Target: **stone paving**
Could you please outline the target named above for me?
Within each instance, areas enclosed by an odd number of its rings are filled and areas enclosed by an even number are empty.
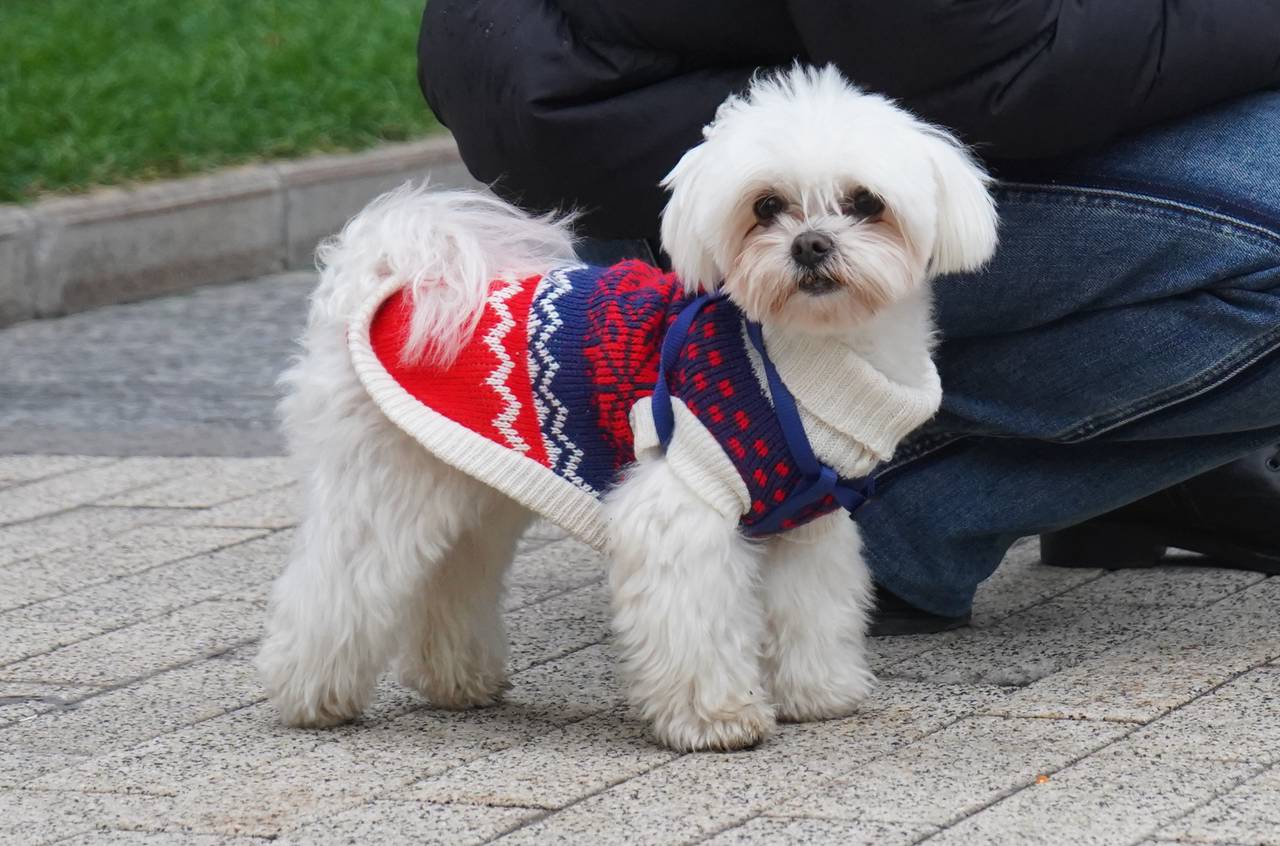
[[[0,330],[0,454],[45,452],[102,455],[278,455],[284,447],[275,427],[276,383],[306,320],[307,296],[315,285],[315,273],[285,273],[233,285],[202,288],[189,294],[100,309],[58,319],[31,321]]]
[[[1280,843],[1280,579],[1182,566],[1143,572],[1062,571],[1041,567],[1034,543],[1021,543],[980,595],[972,630],[873,642],[880,687],[863,712],[846,720],[790,726],[754,752],[678,755],[652,745],[625,707],[613,670],[600,560],[585,547],[544,528],[526,538],[507,596],[514,687],[505,706],[472,714],[435,711],[386,680],[370,713],[356,724],[323,732],[279,727],[251,668],[269,583],[281,565],[295,521],[294,490],[283,458],[0,456],[0,844],[503,843],[928,844]]]
[[[530,533],[510,581],[507,602],[514,688],[501,708],[465,714],[434,711],[387,680],[364,720],[329,732],[279,727],[252,668],[269,583],[282,565],[296,518],[293,487],[273,425],[274,383],[302,323],[313,274],[286,275],[0,330],[0,652],[0,844],[158,844],[609,843],[1058,844],[1280,844],[1280,579],[1183,566],[1141,572],[1063,571],[1039,566],[1034,542],[1020,543],[978,596],[973,629],[944,635],[880,640],[871,645],[881,685],[860,715],[840,721],[786,727],[758,750],[730,755],[676,755],[652,745],[625,707],[613,671],[600,559],[546,528]]]

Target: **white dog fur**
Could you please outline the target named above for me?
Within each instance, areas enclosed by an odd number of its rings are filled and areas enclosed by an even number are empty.
[[[303,480],[305,514],[291,559],[273,592],[268,630],[258,661],[269,693],[288,725],[327,726],[354,718],[367,706],[378,674],[396,658],[400,680],[438,707],[462,709],[494,704],[507,686],[507,648],[500,608],[505,573],[530,514],[506,497],[437,460],[381,414],[355,376],[345,340],[347,322],[368,297],[393,277],[411,288],[415,300],[407,355],[449,363],[472,332],[493,278],[537,274],[574,259],[567,221],[531,217],[489,196],[468,192],[434,193],[405,188],[376,200],[321,251],[323,272],[303,341],[305,352],[284,378],[283,423]],[[662,244],[689,288],[723,288],[741,309],[776,333],[821,334],[856,350],[889,377],[906,384],[921,378],[917,364],[932,347],[928,281],[936,274],[978,268],[996,247],[996,219],[984,172],[954,139],[881,98],[853,89],[834,69],[796,69],[757,80],[745,96],[729,98],[704,136],[663,182],[672,193],[662,221]],[[743,749],[767,736],[777,720],[815,720],[851,714],[874,684],[863,652],[871,589],[854,522],[841,511],[759,543],[693,494],[659,456],[634,465],[606,500],[614,630],[630,697],[662,743],[677,750]],[[815,275],[791,259],[794,236],[809,230],[826,234],[834,252]]]

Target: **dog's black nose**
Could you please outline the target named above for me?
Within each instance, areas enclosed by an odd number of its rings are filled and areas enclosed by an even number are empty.
[[[833,242],[829,236],[819,232],[809,230],[796,236],[791,246],[791,254],[795,262],[803,267],[811,269],[816,267],[824,261],[833,248]]]

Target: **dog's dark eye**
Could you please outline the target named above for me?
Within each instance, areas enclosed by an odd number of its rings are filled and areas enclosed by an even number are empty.
[[[883,212],[885,207],[883,201],[876,195],[867,189],[863,188],[856,191],[842,203],[842,211],[847,215],[863,218],[873,217]]]
[[[754,214],[758,220],[763,223],[769,222],[779,215],[785,207],[783,200],[775,195],[770,194],[760,198],[755,203],[753,207]]]

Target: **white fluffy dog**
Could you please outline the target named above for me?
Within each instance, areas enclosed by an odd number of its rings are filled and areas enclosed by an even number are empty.
[[[289,725],[326,726],[354,718],[367,706],[378,674],[395,657],[401,681],[441,708],[493,705],[507,686],[507,649],[499,599],[518,538],[537,510],[609,554],[615,636],[631,698],[662,743],[679,750],[736,749],[759,743],[779,720],[815,720],[850,714],[874,683],[863,650],[871,587],[854,521],[828,497],[801,517],[773,520],[788,531],[750,532],[752,513],[769,511],[745,470],[751,448],[716,435],[720,409],[673,388],[666,433],[644,384],[620,414],[560,403],[554,392],[580,350],[571,345],[546,365],[575,288],[599,277],[576,265],[565,221],[531,217],[485,194],[401,189],[375,201],[326,246],[301,358],[285,377],[284,426],[304,475],[305,513],[291,561],[276,585],[259,665],[272,698]],[[937,274],[978,268],[995,250],[996,217],[985,173],[950,135],[845,82],[835,70],[797,68],[757,80],[744,96],[732,97],[663,183],[672,192],[660,233],[676,276],[628,264],[608,279],[644,279],[616,298],[672,291],[681,309],[701,291],[718,293],[692,307],[690,336],[709,340],[731,318],[764,331],[720,332],[753,384],[720,380],[722,394],[758,392],[776,407],[783,392],[802,425],[801,446],[842,479],[866,478],[905,434],[935,412],[941,392],[931,358],[930,279]],[[634,429],[634,462],[603,492],[586,477],[587,456],[571,430],[596,416]],[[500,403],[488,441],[416,400],[407,383],[427,393],[446,385],[445,403]],[[513,314],[520,296],[545,298],[523,334]],[[580,317],[588,323],[617,304],[606,295]],[[376,355],[378,333],[393,339],[398,356]],[[487,354],[503,366],[490,372],[468,361]],[[753,442],[761,457],[776,447],[763,436]],[[528,350],[528,364],[511,359],[512,344]],[[682,369],[689,387],[707,381]],[[381,328],[396,308],[402,322]],[[678,355],[694,357],[693,340]]]

